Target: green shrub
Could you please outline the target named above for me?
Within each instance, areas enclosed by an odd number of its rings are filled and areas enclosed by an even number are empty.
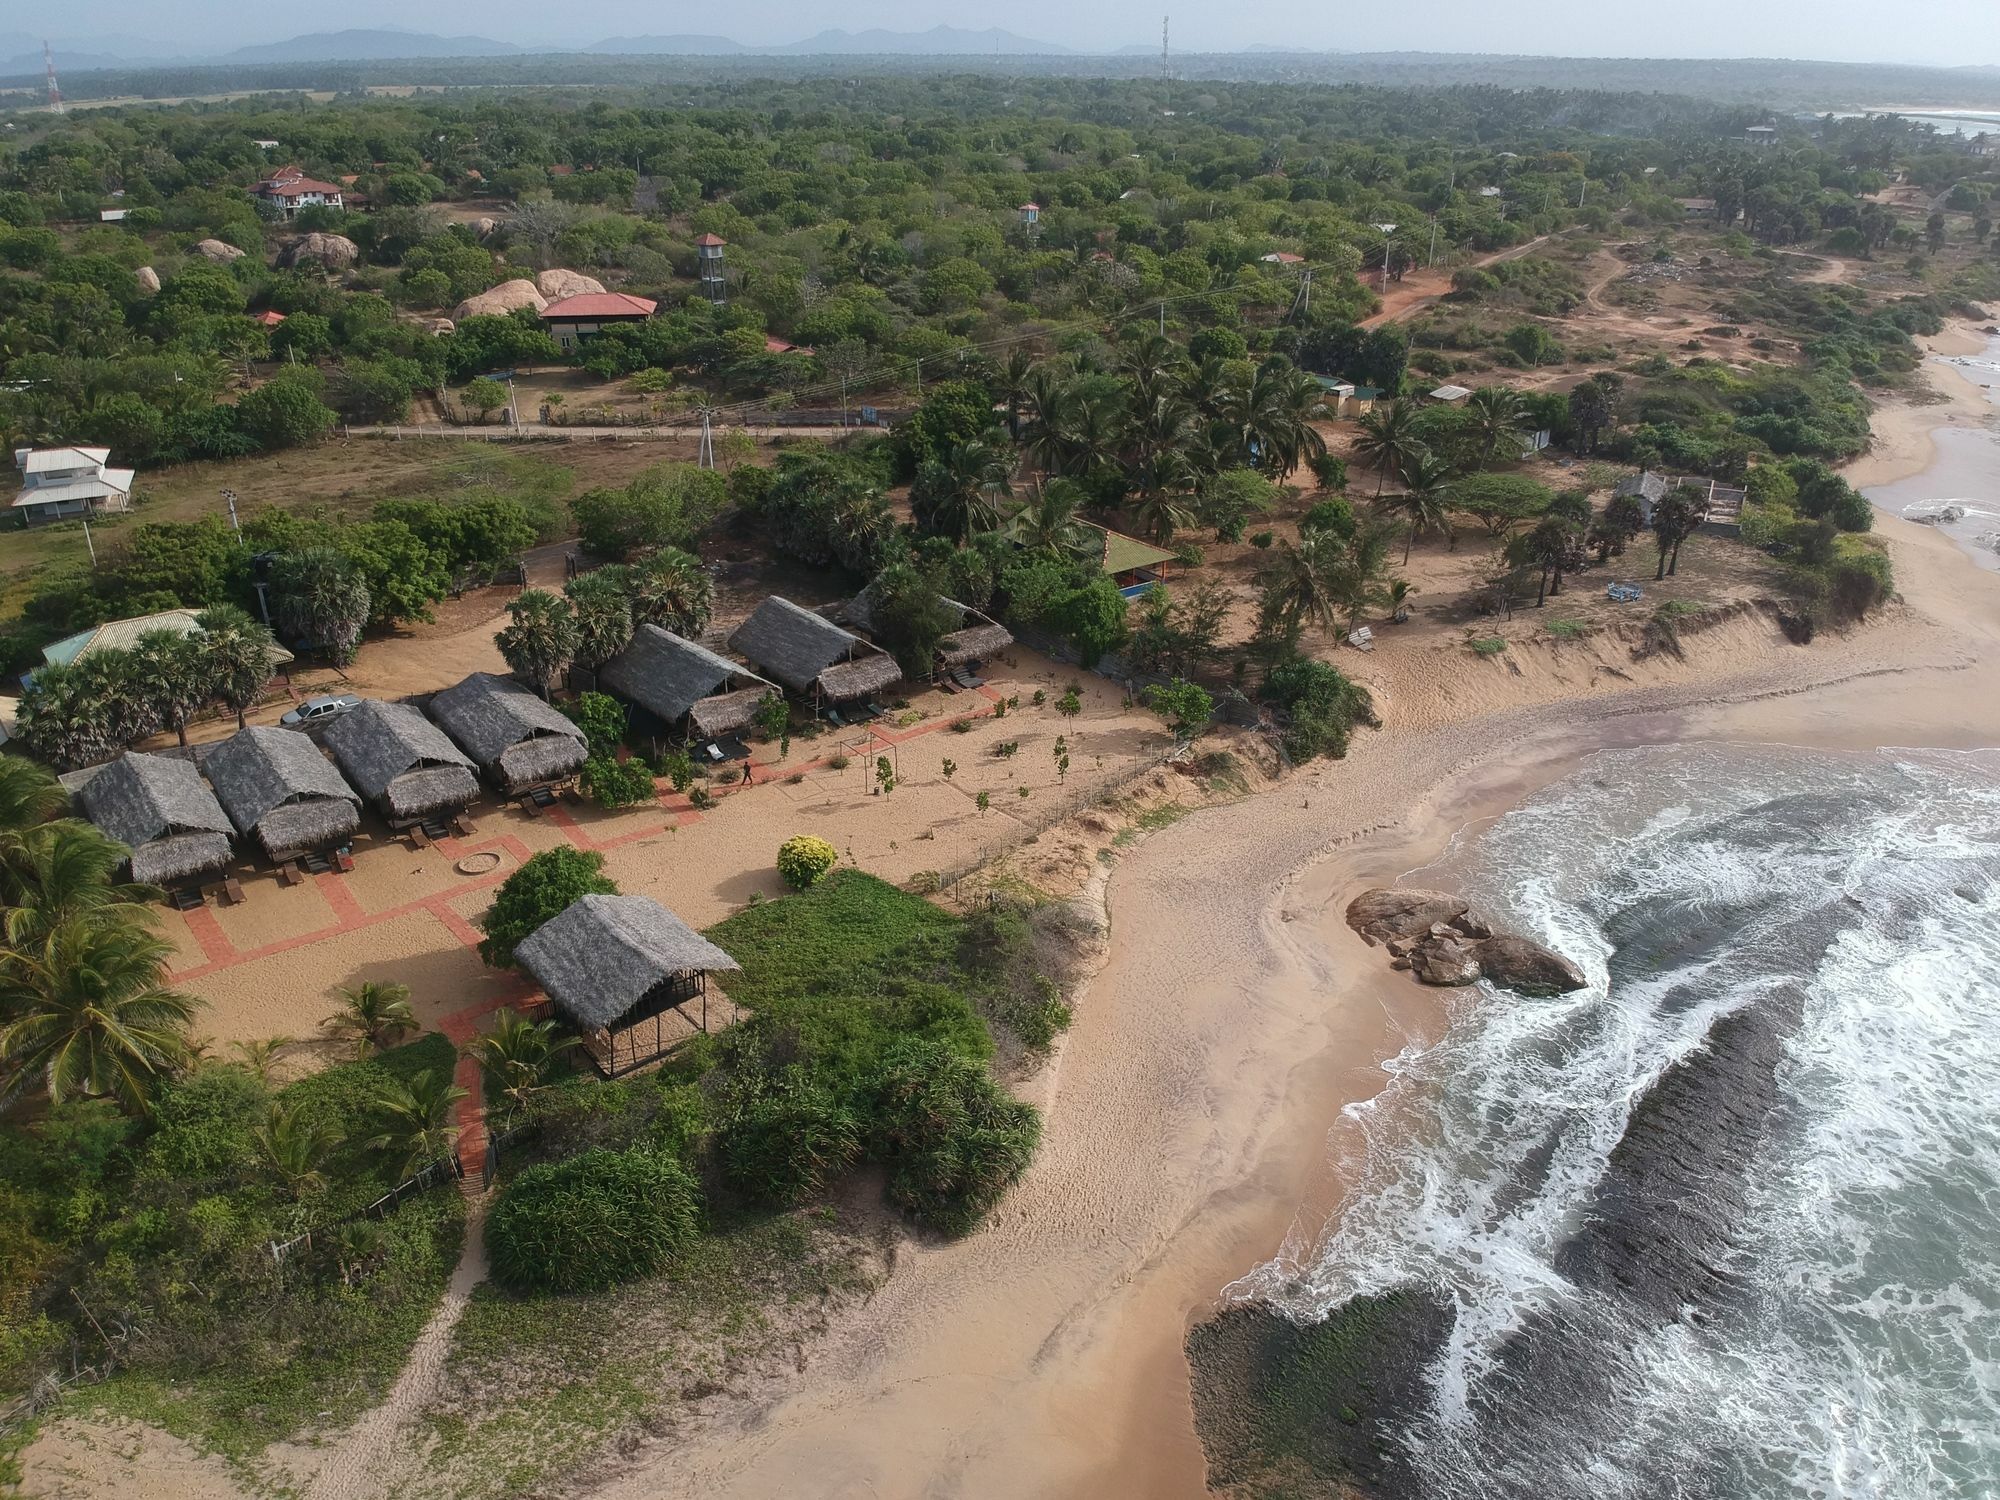
[[[777,867],[781,876],[794,890],[804,890],[816,884],[837,862],[838,852],[829,841],[810,835],[798,835],[787,840],[778,851]]]
[[[656,763],[659,774],[667,778],[676,792],[683,795],[687,794],[695,779],[695,768],[692,760],[685,751],[671,749],[660,753]]]
[[[1282,738],[1285,751],[1294,761],[1303,762],[1322,755],[1336,759],[1344,757],[1354,725],[1378,726],[1368,692],[1327,663],[1302,659],[1280,664],[1266,676],[1263,695],[1283,709],[1291,721]]]
[[[716,1160],[729,1183],[754,1201],[784,1207],[796,1206],[821,1192],[859,1157],[862,1141],[856,1118],[823,1085],[793,1068],[744,1089],[721,1127],[716,1144]]]
[[[566,909],[573,901],[586,894],[616,894],[617,886],[601,873],[603,861],[601,854],[560,847],[533,855],[502,884],[482,923],[487,936],[479,947],[483,961],[498,968],[512,966],[514,946],[536,928]]]
[[[602,807],[613,810],[656,800],[657,794],[653,773],[643,760],[636,757],[622,762],[612,758],[593,756],[583,766],[579,780],[582,789]]]
[[[574,702],[564,706],[563,711],[583,732],[591,758],[611,758],[624,737],[628,722],[627,711],[619,701],[603,693],[587,692],[580,695]]]
[[[1027,1167],[1039,1139],[1039,1118],[1031,1107],[1006,1095],[980,1065],[936,1043],[913,1038],[897,1043],[884,1057],[877,1087],[873,1150],[889,1167],[888,1198],[923,1223],[953,1236],[969,1232]]]
[[[230,1064],[209,1063],[161,1088],[154,1105],[155,1133],[146,1146],[147,1166],[178,1177],[205,1177],[247,1162],[252,1155],[251,1131],[263,1117],[270,1096],[263,1082],[246,1068]]]
[[[668,1154],[644,1150],[590,1150],[561,1161],[530,1166],[504,1187],[485,1231],[492,1272],[502,1285],[521,1291],[589,1292],[659,1271],[692,1240],[697,1231],[699,1190],[689,1172]]]

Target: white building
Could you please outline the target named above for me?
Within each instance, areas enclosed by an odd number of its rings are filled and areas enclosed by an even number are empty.
[[[128,511],[134,470],[108,468],[109,448],[66,447],[53,449],[17,449],[14,463],[22,475],[22,489],[13,502],[14,512],[31,524],[106,512]]]
[[[305,208],[322,206],[338,209],[344,207],[343,188],[339,185],[307,178],[296,165],[290,165],[280,169],[269,178],[254,185],[251,190],[254,195],[268,203],[275,204],[288,219]]]

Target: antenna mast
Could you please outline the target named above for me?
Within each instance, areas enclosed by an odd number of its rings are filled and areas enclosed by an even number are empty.
[[[1170,80],[1172,76],[1170,57],[1169,36],[1170,16],[1163,16],[1162,27],[1162,78]]]
[[[50,113],[61,115],[64,111],[51,48],[45,39],[44,47],[48,102]]]

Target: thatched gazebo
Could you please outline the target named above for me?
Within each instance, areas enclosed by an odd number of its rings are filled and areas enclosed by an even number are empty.
[[[557,785],[574,776],[588,758],[583,734],[573,721],[529,689],[510,678],[480,671],[434,696],[427,708],[432,719],[478,765],[492,785],[504,796],[513,797],[535,789]]]
[[[1013,644],[1011,632],[982,612],[940,594],[939,601],[954,617],[957,626],[936,643],[932,676],[965,667]],[[859,630],[873,634],[875,630],[875,603],[872,584],[851,599],[842,611],[845,621]]]
[[[749,724],[762,704],[783,691],[743,665],[651,623],[640,624],[629,646],[600,669],[599,682],[655,720],[668,733],[677,732],[684,723],[691,734],[710,740]]]
[[[304,732],[270,726],[250,726],[212,748],[202,765],[218,799],[240,834],[254,836],[269,858],[278,865],[346,843],[359,828],[360,798]]]
[[[325,728],[324,741],[345,778],[377,807],[394,828],[452,815],[477,798],[478,784],[474,763],[439,729],[410,704],[365,700]]]
[[[729,647],[793,692],[815,703],[837,704],[867,697],[900,681],[902,674],[894,658],[878,647],[782,597],[772,596],[763,601],[728,640]]]
[[[655,1061],[698,1030],[707,1031],[707,975],[740,968],[732,958],[655,901],[638,895],[584,895],[515,945],[515,961],[542,987],[552,1004],[580,1033],[584,1050],[604,1077],[618,1076]],[[701,1003],[698,1020],[683,1008],[698,999]]]
[[[131,751],[114,762],[61,777],[84,817],[108,836],[127,846],[133,881],[165,887],[189,881],[226,866],[231,857],[234,830],[229,818],[190,760]]]

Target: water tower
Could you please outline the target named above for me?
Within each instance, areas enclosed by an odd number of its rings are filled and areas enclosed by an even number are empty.
[[[696,241],[699,280],[702,293],[717,308],[726,304],[726,278],[724,255],[725,240],[712,232],[701,235]]]
[[[1040,209],[1039,205],[1031,201],[1021,205],[1019,209],[1019,220],[1025,231],[1031,236],[1035,234],[1038,225]]]

